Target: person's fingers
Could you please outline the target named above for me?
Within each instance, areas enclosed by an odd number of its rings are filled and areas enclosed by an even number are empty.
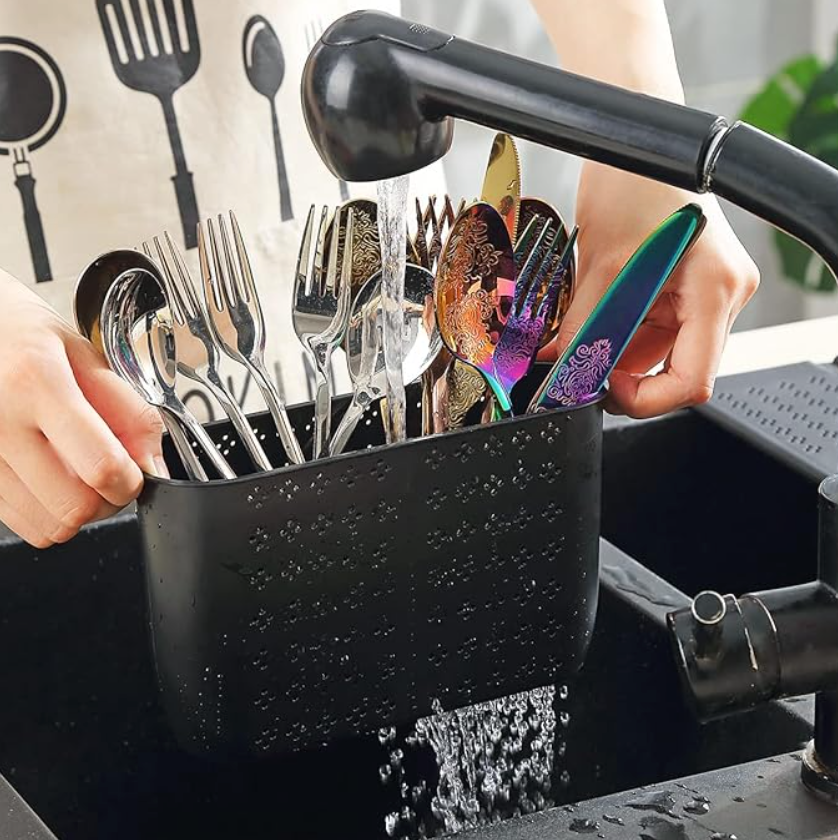
[[[6,461],[0,458],[0,499],[2,499],[4,512],[0,514],[0,519],[19,536],[37,548],[46,548],[58,542],[65,542],[73,536],[75,529],[62,523],[38,501],[15,473]],[[93,519],[101,519],[112,514],[114,510],[104,502]]]
[[[598,302],[607,287],[607,281],[603,281],[598,278],[591,278],[580,285],[569,308],[562,321],[555,345],[555,352],[559,355],[566,349],[585,322]]]
[[[23,485],[19,499],[12,499],[7,485],[14,487],[14,482],[7,480],[3,486],[3,496],[25,513],[32,522],[43,525],[46,535],[54,542],[65,542],[77,533],[84,524],[104,518],[118,511],[125,504],[111,504],[77,474],[58,454],[41,432],[34,430],[25,430],[15,435],[15,446],[12,452],[4,447],[2,454],[9,467]],[[37,509],[33,510],[26,497],[21,494],[23,490],[30,494],[50,516],[47,521]]]
[[[162,454],[162,435],[164,427],[158,410],[144,401],[132,388],[109,369],[103,357],[86,341],[67,350],[80,390],[95,412],[120,442],[131,458],[146,473],[166,478],[168,474]]]
[[[635,335],[618,363],[617,368],[628,373],[639,374],[646,373],[666,359],[672,348],[676,335],[671,328],[644,323],[638,329]]]
[[[38,549],[45,549],[54,544],[44,534],[16,509],[9,504],[0,496],[0,520],[12,531],[29,544]]]
[[[14,393],[22,396],[0,404],[0,453],[11,461],[11,456],[19,456],[22,446],[18,437],[28,433],[43,433],[73,473],[105,499],[117,506],[123,506],[135,498],[142,486],[142,474],[123,446],[79,390],[62,342],[54,336],[18,349],[8,368],[3,371],[0,393]],[[33,480],[48,481],[48,474],[33,473]],[[26,484],[30,477],[19,475]]]
[[[57,534],[61,524],[32,494],[4,459],[0,457],[0,494],[10,508],[14,510],[21,519],[30,526],[34,533],[41,538],[44,544],[38,547],[44,547],[53,543],[50,535]]]
[[[49,409],[37,412],[36,418],[44,435],[66,464],[61,477],[75,475],[96,494],[117,507],[123,507],[137,497],[142,487],[143,481],[141,470],[131,458],[124,447],[76,387],[72,385],[64,388],[59,398],[63,409],[60,413]],[[39,473],[30,471],[35,466],[26,465],[24,475],[16,459],[10,462],[24,481],[37,480]]]
[[[709,309],[701,315],[683,324],[679,332],[663,371],[651,376],[646,376],[615,370],[609,379],[609,400],[621,411],[635,418],[645,418],[659,415],[691,405],[701,404],[709,400],[712,395],[715,377],[728,332],[729,317],[727,311],[720,312]]]

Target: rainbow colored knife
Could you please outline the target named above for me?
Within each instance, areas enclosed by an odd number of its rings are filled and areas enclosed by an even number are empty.
[[[586,402],[598,395],[640,325],[670,277],[703,230],[706,221],[700,206],[692,203],[684,206],[660,224],[638,249],[611,283],[596,306],[552,369],[529,406],[530,413],[571,406]]]

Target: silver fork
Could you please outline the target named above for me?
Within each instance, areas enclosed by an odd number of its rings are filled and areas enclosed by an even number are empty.
[[[272,466],[242,409],[228,389],[218,371],[219,352],[213,338],[206,314],[181,254],[168,232],[163,232],[168,255],[157,236],[153,237],[154,255],[148,242],[143,242],[143,250],[150,258],[155,259],[161,269],[165,287],[170,303],[174,333],[178,349],[178,369],[185,376],[205,386],[221,405],[228,416],[256,466],[260,469],[270,471]]]
[[[313,204],[308,215],[296,268],[293,311],[294,328],[301,343],[314,363],[317,375],[315,410],[314,459],[327,454],[331,422],[331,391],[329,379],[332,352],[341,343],[346,332],[349,317],[353,252],[353,213],[350,208],[346,213],[343,257],[339,271],[338,258],[342,212],[340,208],[336,211],[327,267],[323,270],[326,235],[329,225],[329,211],[325,206],[320,217],[313,262],[311,260],[311,248],[314,229],[315,206]]]
[[[281,442],[290,461],[296,464],[304,463],[304,457],[281,397],[266,368],[264,360],[265,340],[264,318],[241,232],[235,216],[231,210],[230,218],[235,244],[235,256],[231,245],[226,223],[222,215],[218,215],[221,245],[212,218],[206,221],[206,237],[203,224],[198,225],[198,249],[208,320],[214,336],[222,350],[249,370],[261,393],[277,428]]]

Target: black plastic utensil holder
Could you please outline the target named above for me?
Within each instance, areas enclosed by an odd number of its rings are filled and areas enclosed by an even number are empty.
[[[138,506],[143,537],[153,646],[164,705],[179,742],[190,751],[218,756],[263,756],[299,749],[429,714],[435,699],[448,709],[558,681],[578,670],[586,652],[597,608],[602,422],[599,402],[574,409],[518,418],[384,447],[378,412],[363,420],[350,445],[358,449],[335,458],[205,484],[149,479]],[[208,428],[237,470],[247,469],[246,455],[226,422]],[[268,415],[251,418],[273,460],[282,453]],[[311,422],[311,404],[289,410],[302,441]],[[418,423],[415,388],[411,395],[410,425]]]

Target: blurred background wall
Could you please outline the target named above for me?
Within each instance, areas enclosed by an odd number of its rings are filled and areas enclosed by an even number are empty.
[[[834,56],[838,21],[837,0],[676,0],[667,0],[678,59],[688,104],[735,119],[744,105],[778,69],[792,59],[810,52],[829,60]],[[528,0],[403,0],[403,15],[476,41],[547,63],[561,63]],[[741,239],[759,264],[763,279],[758,295],[736,324],[741,329],[838,313],[838,294],[808,293],[782,278],[779,260],[768,226],[729,206],[725,208]],[[521,142],[525,190],[535,191],[553,201],[567,219],[572,217],[579,162],[570,156]],[[457,129],[454,148],[445,161],[450,190],[454,196],[471,195],[480,183],[493,132],[461,122]]]

